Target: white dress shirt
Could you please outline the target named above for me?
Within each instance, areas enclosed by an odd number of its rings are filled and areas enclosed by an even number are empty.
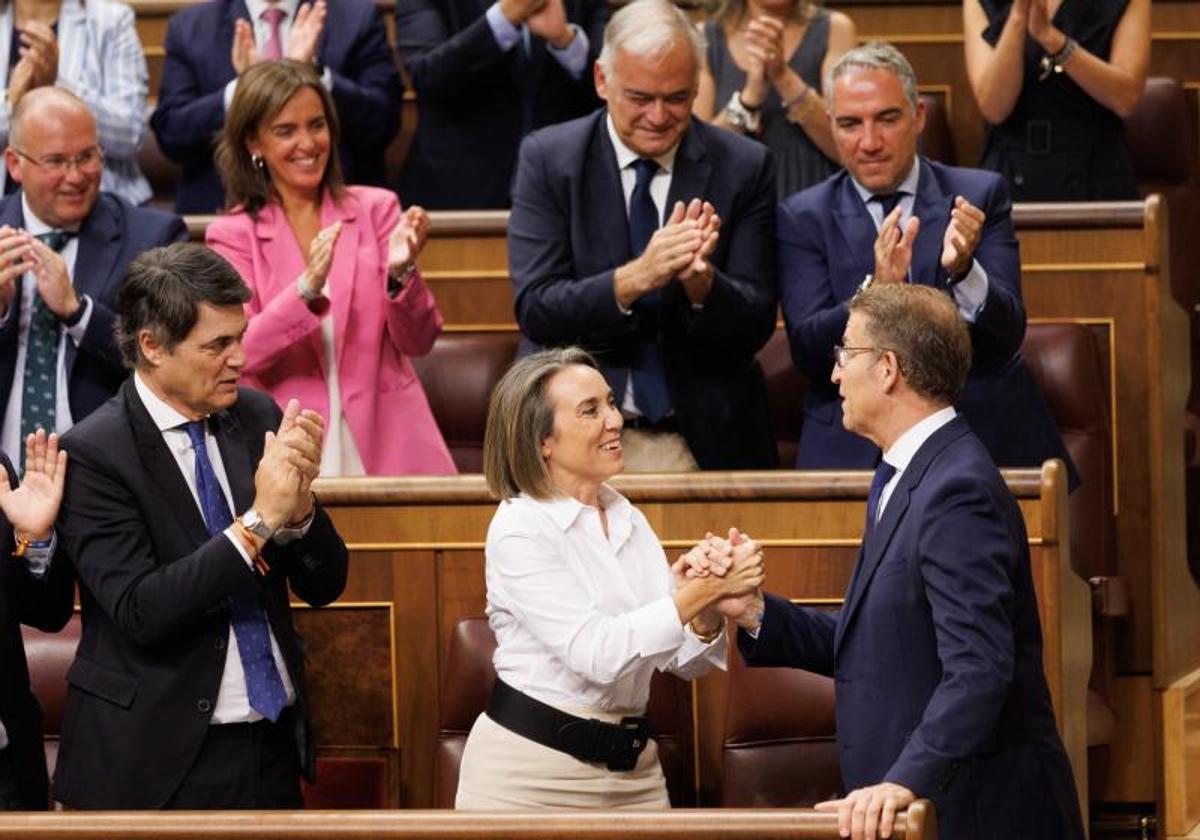
[[[184,426],[190,420],[159,398],[146,384],[139,374],[135,372],[134,382],[138,395],[178,465],[198,508],[203,511],[195,480],[195,454],[188,434]],[[226,661],[210,723],[216,724],[260,721],[264,717],[250,707],[243,667],[233,627],[231,622],[226,649]],[[205,442],[212,467],[230,510],[237,514],[217,440],[206,423]],[[286,693],[286,706],[295,702],[295,691],[274,633],[268,624],[272,653]],[[225,533],[247,562],[251,562],[241,541],[230,528]]]
[[[883,455],[882,459],[896,469],[895,473],[882,489],[876,514],[877,523],[886,505],[904,472],[915,455],[930,436],[956,417],[956,411],[951,405],[928,416],[903,433]]]
[[[21,432],[22,398],[24,391],[24,373],[34,299],[37,292],[37,280],[31,271],[22,276],[21,295],[18,311],[17,352],[14,364],[13,377],[0,433],[0,445],[13,464],[19,468],[24,447]],[[69,327],[60,324],[56,371],[55,416],[55,431],[61,435],[72,427],[73,421],[70,408],[68,375],[65,362],[66,341],[71,340],[77,348],[84,337],[92,312],[92,302],[86,294],[79,297],[85,311],[77,323]],[[34,236],[54,230],[33,213],[23,192],[22,203],[26,231]],[[68,276],[74,278],[76,258],[78,251],[78,237],[73,235],[60,253],[66,265]],[[11,305],[0,324],[12,317],[15,307]]]
[[[966,322],[973,324],[986,303],[988,288],[988,279],[986,271],[977,260],[972,259],[972,264],[966,276],[952,287],[952,292],[961,315]],[[915,158],[913,166],[896,189],[901,195],[898,205],[901,209],[901,230],[911,217],[919,184],[920,160]],[[864,203],[878,231],[883,221],[883,206],[877,201],[872,201],[873,193],[852,177],[851,182]],[[913,282],[910,267],[909,282]],[[918,231],[918,237],[926,232]]]
[[[493,660],[497,675],[512,687],[558,708],[587,708],[634,714],[645,712],[653,670],[667,670],[689,679],[716,667],[725,668],[727,649],[725,632],[707,646],[681,622],[671,594],[675,588],[661,544],[643,515],[619,493],[602,486],[599,500],[607,515],[608,535],[603,534],[598,510],[567,496],[541,502],[523,495],[500,504],[490,526],[486,543],[487,614],[499,644]]]
[[[636,170],[634,165],[641,157],[623,142],[616,131],[611,115],[606,115],[605,123],[616,154],[618,171],[620,175],[627,217],[629,213],[632,193],[636,185]],[[678,148],[677,144],[668,151],[654,159],[659,165],[659,170],[652,178],[650,186],[650,196],[655,206],[660,227],[663,219],[673,172],[674,161]],[[633,376],[629,375],[626,381],[626,389],[621,408],[623,414],[628,417],[639,416],[643,413],[636,403]]]

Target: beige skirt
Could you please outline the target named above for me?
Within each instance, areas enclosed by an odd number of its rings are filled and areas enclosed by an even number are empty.
[[[460,810],[667,810],[670,805],[655,741],[650,740],[632,771],[609,771],[604,765],[585,762],[514,733],[495,722],[484,712],[478,717],[468,737],[462,758],[455,807]],[[571,713],[618,723],[622,715],[590,710],[570,709]]]

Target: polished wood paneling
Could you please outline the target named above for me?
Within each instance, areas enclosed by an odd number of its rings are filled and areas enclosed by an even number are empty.
[[[1200,830],[1200,669],[1167,688],[1163,695],[1161,707],[1161,735],[1166,759],[1164,765],[1165,806],[1162,810],[1165,818],[1165,832],[1168,837],[1182,836]]]
[[[168,837],[192,840],[229,840],[236,837],[257,840],[424,840],[433,836],[445,840],[640,840],[657,837],[672,840],[833,840],[839,836],[834,815],[803,810],[684,810],[662,813],[597,812],[568,814],[540,813],[479,815],[453,812],[359,812],[313,811],[169,813],[113,812],[38,814],[0,813],[0,840],[161,840]],[[936,816],[930,802],[919,800],[898,816],[893,836],[903,840],[937,840]]]

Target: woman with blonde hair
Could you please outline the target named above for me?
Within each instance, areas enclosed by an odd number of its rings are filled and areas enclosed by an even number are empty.
[[[728,577],[687,578],[685,557],[670,565],[647,519],[606,481],[622,471],[621,416],[610,389],[592,357],[578,347],[537,352],[517,361],[494,388],[483,449],[488,487],[501,499],[488,531],[486,546],[487,613],[498,644],[493,660],[498,678],[488,707],[472,728],[462,758],[456,808],[479,810],[538,809],[663,809],[669,807],[664,777],[645,720],[651,676],[656,668],[689,678],[726,664],[725,621],[715,607],[723,599],[749,596],[763,580],[761,549],[749,539],[736,548]],[[693,552],[710,550],[703,542]]]

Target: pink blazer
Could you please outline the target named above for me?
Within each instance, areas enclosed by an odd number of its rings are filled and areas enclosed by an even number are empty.
[[[394,300],[386,297],[387,239],[400,219],[400,208],[395,193],[374,187],[350,187],[339,204],[326,195],[321,208],[321,227],[342,220],[326,288],[332,301],[337,369],[343,411],[366,470],[371,475],[454,474],[456,469],[408,356],[426,355],[444,323],[432,294],[417,272]],[[260,211],[257,221],[239,210],[218,218],[207,228],[206,242],[236,268],[254,294],[246,307],[249,323],[245,341],[247,380],[272,394],[281,405],[294,398],[328,418],[329,410],[320,319],[296,293],[296,280],[307,266],[281,207],[273,203]]]

